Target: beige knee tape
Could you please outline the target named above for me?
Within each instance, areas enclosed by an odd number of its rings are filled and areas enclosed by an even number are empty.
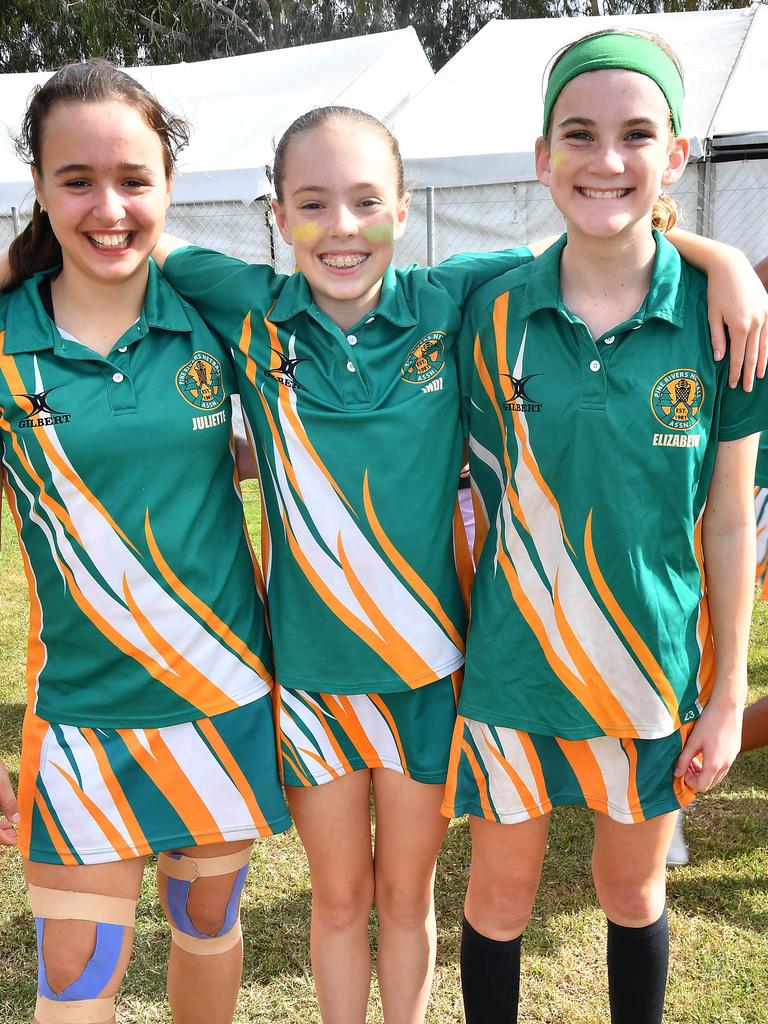
[[[166,853],[160,853],[157,866],[159,872],[180,880],[194,882],[197,878],[218,876],[233,873],[249,863],[252,847],[250,846],[235,853],[208,858],[197,858],[183,854],[180,859],[176,859]]]
[[[45,888],[30,884],[27,888],[33,916],[56,920],[81,920],[99,923],[120,925],[135,928],[135,913],[136,901],[132,899],[89,893]]]
[[[240,942],[242,935],[240,917],[229,931],[222,935],[204,939],[191,936],[171,926],[172,942],[184,951],[194,955],[201,955],[205,956],[226,953]]]
[[[115,1012],[115,1002],[114,997],[110,997],[66,1002],[60,1002],[38,995],[35,1010],[34,1018],[37,1024],[107,1024],[113,1020]]]

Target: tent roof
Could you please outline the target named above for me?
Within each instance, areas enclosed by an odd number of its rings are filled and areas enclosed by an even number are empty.
[[[543,109],[543,72],[549,60],[561,47],[587,33],[606,27],[630,26],[657,33],[671,44],[685,68],[686,92],[683,132],[694,139],[693,154],[702,155],[702,142],[716,134],[768,131],[768,116],[765,105],[765,84],[768,79],[768,10],[755,6],[740,10],[627,16],[491,21],[446,65],[396,119],[394,127],[411,177],[418,185],[448,186],[534,180],[533,143],[540,133]]]
[[[272,160],[273,142],[298,115],[313,107],[335,103],[359,107],[379,117],[389,119],[434,76],[414,29],[408,29],[202,62],[126,69],[175,113],[185,116],[194,127],[190,146],[183,152],[173,194],[176,201],[250,200],[269,191],[264,167]],[[18,130],[31,89],[48,78],[48,73],[2,75],[0,84],[0,212],[20,203],[30,190],[29,171],[15,156],[10,134]]]

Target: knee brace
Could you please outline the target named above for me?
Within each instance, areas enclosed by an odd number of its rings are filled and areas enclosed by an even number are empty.
[[[113,977],[121,955],[126,930],[135,927],[135,900],[96,894],[58,890],[29,885],[29,898],[36,925],[38,961],[38,994],[34,1019],[41,1024],[103,1024],[114,1017],[114,996],[100,997],[103,991]],[[77,920],[90,921],[96,923],[96,942],[94,951],[79,977],[60,993],[54,992],[48,983],[43,952],[43,941],[46,920]]]
[[[250,860],[251,846],[236,853],[209,858],[197,858],[177,853],[160,853],[158,860],[158,872],[166,875],[168,916],[171,924],[172,941],[185,951],[197,955],[209,955],[227,952],[240,941],[241,935],[239,901],[244,886]],[[199,878],[220,876],[237,872],[227,905],[223,925],[214,937],[198,931],[191,920],[187,907],[191,885]]]

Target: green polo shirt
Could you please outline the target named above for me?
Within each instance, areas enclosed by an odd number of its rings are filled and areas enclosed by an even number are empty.
[[[768,426],[768,387],[760,380],[751,394],[727,388],[728,362],[714,363],[707,320],[705,278],[683,262],[668,242],[659,236],[649,295],[635,315],[597,339],[565,306],[560,293],[559,265],[565,237],[538,260],[480,289],[467,306],[464,329],[475,342],[471,392],[466,396],[472,478],[484,509],[478,529],[487,533],[474,584],[466,669],[459,709],[467,718],[571,740],[606,735],[649,738],[665,735],[698,716],[713,683],[714,661],[703,573],[701,522],[718,443],[753,434]]]
[[[226,349],[151,265],[144,311],[105,358],[60,332],[45,311],[39,294],[40,274],[0,300],[0,451],[5,489],[17,522],[30,589],[31,617],[28,645],[27,681],[31,705],[40,717],[57,723],[97,727],[150,727],[189,721],[235,708],[268,692],[271,667],[262,603],[257,593],[230,444],[230,394],[237,388]]]
[[[345,333],[315,305],[303,275],[287,277],[205,250],[187,247],[168,258],[163,272],[232,349],[246,416],[258,461],[263,499],[263,555],[277,679],[285,687],[338,693],[389,692],[422,686],[446,676],[463,663],[465,614],[454,554],[454,513],[462,447],[455,345],[465,297],[481,283],[532,258],[527,249],[453,259],[434,269],[387,270],[378,306]]]
[[[760,441],[756,468],[755,485],[762,488],[768,487],[768,431],[762,433]]]

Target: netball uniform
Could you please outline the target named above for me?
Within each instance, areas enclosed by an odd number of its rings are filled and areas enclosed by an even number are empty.
[[[760,589],[759,595],[762,600],[768,600],[768,432],[764,432],[761,436],[755,478],[755,506],[757,526],[757,562],[756,581]]]
[[[434,269],[387,270],[378,306],[345,333],[315,304],[302,274],[287,277],[203,249],[185,248],[168,258],[163,272],[232,349],[248,428],[258,462],[263,505],[262,551],[279,694],[279,738],[286,784],[315,785],[362,767],[390,767],[423,782],[442,782],[445,776],[460,671],[464,660],[465,601],[456,568],[469,569],[468,549],[457,508],[456,485],[462,454],[455,346],[463,299],[479,284],[531,258],[528,250],[458,257]]]
[[[715,664],[705,587],[701,536],[703,512],[719,443],[756,433],[768,424],[765,382],[758,381],[751,395],[727,386],[727,364],[713,362],[707,319],[705,278],[681,261],[675,249],[659,235],[649,294],[635,316],[596,339],[563,304],[558,273],[564,238],[534,263],[480,289],[468,304],[464,327],[475,340],[473,380],[465,404],[470,431],[470,462],[484,542],[474,585],[467,660],[444,809],[447,814],[470,813],[503,822],[516,822],[545,813],[558,803],[583,803],[622,822],[636,822],[682,806],[694,796],[672,772],[686,736],[711,694]]]
[[[22,739],[19,847],[31,860],[70,864],[105,862],[177,847],[251,838],[287,828],[290,820],[279,787],[270,711],[271,657],[255,574],[258,570],[248,546],[230,439],[230,394],[237,388],[227,353],[196,314],[150,266],[145,306],[140,317],[105,358],[57,328],[46,309],[47,274],[37,275],[0,301],[0,444],[4,485],[19,531],[31,607],[26,680],[29,704]]]

